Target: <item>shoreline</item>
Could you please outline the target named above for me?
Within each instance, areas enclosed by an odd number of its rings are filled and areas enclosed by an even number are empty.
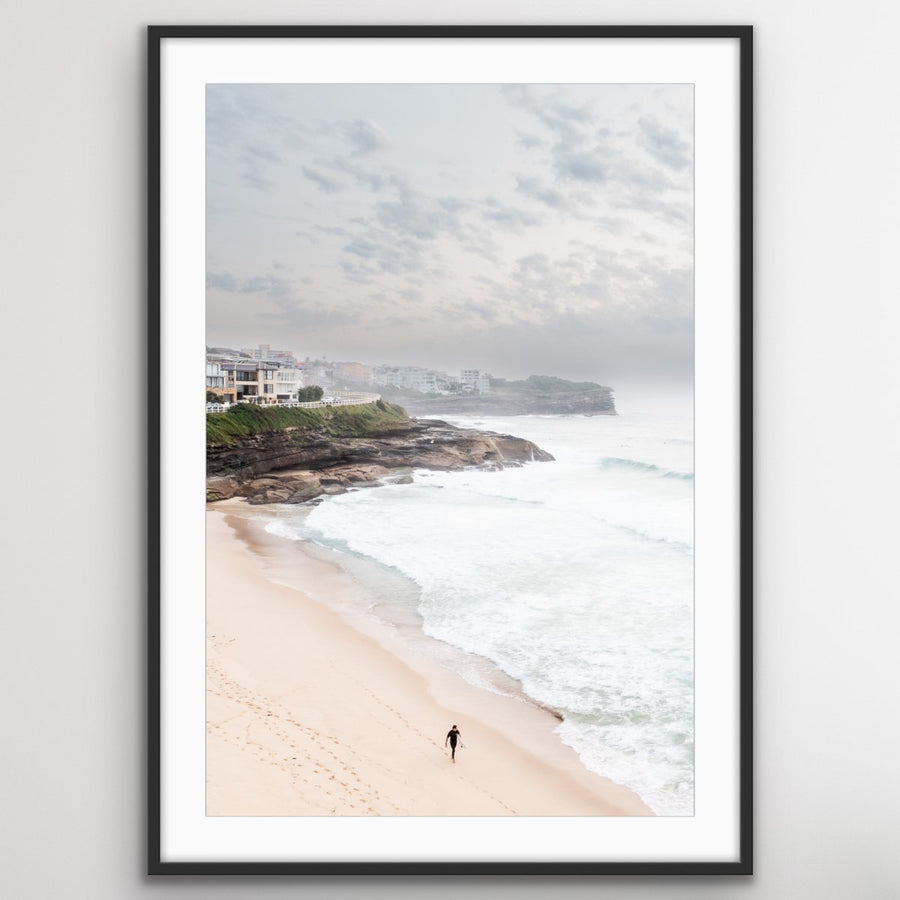
[[[272,535],[263,530],[272,513],[236,500],[216,502],[207,510],[207,815],[487,816],[654,815],[633,791],[590,772],[553,731],[558,722],[553,713],[534,704],[474,687],[427,652],[426,643],[411,645],[398,628],[365,614],[367,587],[333,561],[307,552],[301,543]],[[466,745],[453,765],[442,743],[451,724],[458,724]]]

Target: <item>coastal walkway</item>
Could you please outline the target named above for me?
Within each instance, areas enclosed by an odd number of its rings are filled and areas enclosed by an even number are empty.
[[[374,404],[381,399],[381,394],[343,391],[334,391],[317,401],[280,401],[274,404],[259,404],[265,406],[275,406],[285,408],[322,408],[340,406],[350,406]],[[225,413],[233,404],[217,404],[207,403],[206,408],[207,413]]]

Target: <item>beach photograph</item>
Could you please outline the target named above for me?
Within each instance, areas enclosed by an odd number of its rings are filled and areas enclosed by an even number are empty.
[[[695,815],[694,684],[694,87],[690,84],[364,84],[210,83],[205,92],[206,224],[206,631],[205,812],[211,817],[689,817]]]
[[[893,400],[900,315],[890,262],[900,241],[895,31],[900,5],[862,2],[849,40],[847,6],[767,0],[735,10],[704,2],[661,9],[625,3],[334,4],[150,5],[97,0],[89,8],[41,1],[11,5],[6,52],[6,323],[13,371],[34,372],[37,358],[73,361],[86,397],[47,391],[9,403],[4,529],[4,851],[0,895],[17,900],[335,900],[537,899],[556,892],[571,900],[889,900],[900,897],[896,571],[899,420]]]

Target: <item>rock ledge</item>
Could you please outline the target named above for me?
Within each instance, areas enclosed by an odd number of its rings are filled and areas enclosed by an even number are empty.
[[[439,420],[410,420],[409,427],[371,436],[338,438],[319,432],[288,430],[256,435],[228,445],[210,445],[207,449],[207,501],[212,502],[236,496],[246,497],[251,504],[280,503],[302,503],[355,488],[394,482],[408,483],[413,469],[450,470],[472,468],[500,469],[535,461],[551,461],[554,457],[531,442],[514,436],[459,428]]]

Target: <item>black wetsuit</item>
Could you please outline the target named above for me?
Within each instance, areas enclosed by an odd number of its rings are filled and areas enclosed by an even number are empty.
[[[451,758],[455,758],[455,752],[457,744],[457,740],[461,737],[459,731],[452,730],[448,733],[447,738],[449,739],[451,748]]]

